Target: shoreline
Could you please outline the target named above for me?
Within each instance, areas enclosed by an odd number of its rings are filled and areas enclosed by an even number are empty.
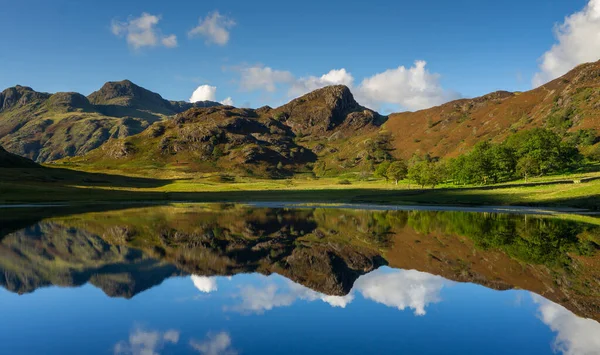
[[[63,202],[33,203],[0,204],[0,210],[20,210],[46,208],[98,207],[103,206],[148,206],[182,204],[237,204],[260,208],[284,208],[307,209],[319,208],[336,209],[347,209],[381,211],[425,211],[448,212],[491,213],[508,214],[539,215],[551,216],[556,215],[565,215],[600,216],[600,212],[582,208],[541,206],[537,207],[525,206],[477,205],[467,206],[453,205],[411,204],[400,204],[354,203],[329,203],[305,201],[230,201],[226,200],[218,201],[177,200],[165,201],[151,200],[147,201],[105,201],[85,202],[81,201]]]

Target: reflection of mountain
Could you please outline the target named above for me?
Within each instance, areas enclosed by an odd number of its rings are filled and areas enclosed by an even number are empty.
[[[427,292],[439,286],[438,280],[429,278],[431,288],[419,289],[422,275],[416,272],[395,276],[373,274],[371,278],[357,279],[385,264],[401,269],[415,270],[462,282],[472,282],[500,290],[515,288],[527,289],[558,303],[581,316],[600,319],[600,290],[596,285],[600,275],[599,260],[595,256],[600,235],[598,227],[574,222],[523,216],[446,212],[363,211],[355,210],[315,209],[292,210],[259,208],[229,205],[177,205],[92,213],[48,219],[34,226],[5,236],[0,243],[0,281],[7,289],[17,292],[29,292],[46,285],[80,285],[88,281],[100,287],[109,295],[130,297],[175,274],[193,274],[198,288],[207,292],[216,289],[209,276],[254,272],[265,274],[278,273],[310,290],[330,296],[346,296],[356,284],[365,297],[400,308],[409,307],[421,314],[425,309],[410,293],[388,292],[378,286],[383,283],[412,286],[412,292]],[[435,293],[422,295],[427,302],[436,302]],[[339,303],[343,299],[330,299]]]
[[[109,244],[101,238],[84,230],[71,228],[52,222],[42,222],[34,226],[6,236],[0,245],[0,262],[2,270],[0,274],[0,284],[12,292],[27,293],[48,285],[67,286],[79,286],[89,282],[97,286],[110,296],[130,297],[144,290],[161,283],[164,279],[180,273],[173,265],[148,257],[138,250]]]

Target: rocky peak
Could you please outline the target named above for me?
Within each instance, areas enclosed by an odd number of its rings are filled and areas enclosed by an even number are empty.
[[[60,92],[52,95],[49,99],[49,103],[51,108],[56,111],[61,111],[70,112],[78,110],[85,111],[91,111],[92,107],[89,101],[85,96],[78,93],[72,92]]]
[[[105,104],[113,99],[124,98],[136,99],[141,100],[141,99],[162,100],[162,97],[158,94],[145,89],[128,80],[122,80],[124,81],[108,82],[103,85],[101,89],[89,95],[88,97],[90,101],[95,104]]]
[[[374,122],[379,116],[377,113],[361,106],[356,102],[353,95],[348,87],[343,85],[336,85],[322,88],[314,91],[292,101],[276,110],[275,116],[281,116],[296,134],[307,135],[322,135],[337,128],[347,123],[352,125],[354,129],[358,129]]]
[[[8,110],[18,106],[23,106],[33,102],[46,100],[51,94],[36,92],[30,87],[23,86],[17,85],[17,86],[5,89],[0,95],[0,112]]]

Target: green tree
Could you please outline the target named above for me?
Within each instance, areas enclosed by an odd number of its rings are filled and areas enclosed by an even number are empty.
[[[390,164],[389,165],[386,174],[387,177],[394,180],[396,185],[398,185],[399,180],[401,180],[405,179],[408,173],[408,167],[407,165],[404,161],[400,160],[399,161],[395,161]]]
[[[527,182],[529,176],[539,174],[539,164],[533,157],[529,156],[525,156],[519,160],[516,168],[519,175],[525,179],[525,182]]]
[[[391,164],[389,161],[384,161],[378,165],[374,172],[374,176],[380,178],[384,178],[387,182],[390,178],[388,174],[388,170]]]

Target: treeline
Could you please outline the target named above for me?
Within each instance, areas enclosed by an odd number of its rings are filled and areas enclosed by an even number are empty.
[[[502,143],[480,142],[469,152],[458,157],[445,160],[434,158],[428,155],[422,156],[414,155],[408,162],[402,161],[386,161],[377,166],[374,176],[396,181],[406,179],[422,187],[429,186],[434,187],[442,183],[450,181],[455,184],[490,184],[504,182],[522,178],[526,180],[531,177],[573,171],[582,165],[584,157],[578,148],[582,141],[586,144],[594,143],[588,132],[564,139],[552,130],[538,128],[514,134]]]

